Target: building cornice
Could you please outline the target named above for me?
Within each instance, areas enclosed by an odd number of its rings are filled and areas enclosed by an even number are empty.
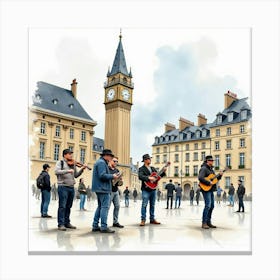
[[[81,118],[74,116],[66,114],[60,113],[53,111],[41,108],[42,107],[34,106],[34,105],[30,107],[30,111],[32,112],[39,113],[43,113],[56,117],[61,117],[66,119],[69,120],[73,121],[73,120],[82,122],[84,124],[93,125],[91,126],[96,126],[97,124],[97,122],[93,120],[91,121],[87,119]]]

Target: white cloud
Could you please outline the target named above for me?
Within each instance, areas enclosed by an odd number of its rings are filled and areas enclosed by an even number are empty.
[[[242,97],[249,96],[250,80],[249,29],[128,29],[123,31],[123,45],[128,69],[132,66],[133,81],[135,85],[134,94],[134,104],[132,108],[132,122],[131,153],[135,162],[141,159],[143,153],[150,152],[154,136],[164,133],[164,122],[174,122],[177,127],[179,117],[182,116],[195,122],[198,113],[204,113],[209,121],[213,121],[215,114],[223,108],[223,94],[229,89]],[[104,90],[103,86],[109,65],[112,66],[118,42],[119,29],[30,29],[29,43],[30,95],[34,93],[37,81],[41,80],[50,83],[69,89],[73,78],[77,78],[78,86],[78,98],[83,107],[98,124],[95,130],[95,136],[103,138],[105,113],[104,106]]]

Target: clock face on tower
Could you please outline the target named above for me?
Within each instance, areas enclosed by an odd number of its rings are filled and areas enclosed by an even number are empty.
[[[125,90],[122,90],[122,95],[123,99],[127,101],[128,99],[129,101],[130,94],[128,90],[127,89],[123,89]]]
[[[114,89],[110,89],[107,93],[107,96],[108,100],[113,100],[113,99],[115,95],[115,90]]]

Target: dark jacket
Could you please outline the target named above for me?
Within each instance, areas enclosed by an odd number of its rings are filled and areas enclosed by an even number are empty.
[[[129,198],[129,193],[131,192],[127,189],[125,189],[123,193],[125,196],[125,198]]]
[[[133,197],[137,197],[138,194],[136,188],[133,192]]]
[[[116,192],[118,191],[118,187],[120,182],[119,180],[118,182],[114,184],[112,179],[112,192]],[[121,172],[116,168],[112,169],[109,165],[109,170],[111,174],[115,174]]]
[[[215,174],[215,173],[212,166],[211,168],[205,161],[201,166],[201,168],[199,172],[198,178],[200,182],[208,186],[212,185],[210,184],[212,183],[204,178],[207,177],[211,174]],[[208,191],[215,191],[216,189],[216,185],[213,185],[211,189]],[[218,174],[217,179],[220,180],[222,176]]]
[[[228,194],[230,195],[234,195],[235,191],[235,190],[234,186],[230,186],[229,189]]]
[[[166,184],[165,188],[167,191],[167,196],[173,196],[173,192],[175,191],[175,185],[171,183],[167,183],[169,184]]]
[[[50,192],[51,190],[50,177],[48,172],[43,170],[41,173],[42,174],[44,174],[43,180],[44,184],[43,182],[43,188],[42,186],[41,190],[46,190]]]
[[[183,187],[179,186],[175,189],[176,195],[176,197],[181,197],[182,195],[182,188]]]
[[[144,165],[139,168],[138,173],[139,180],[143,181],[142,182],[141,186],[141,190],[144,190],[149,192],[154,191],[156,190],[154,188],[154,190],[150,188],[145,185],[145,182],[149,182],[149,181],[148,177],[152,174],[151,173],[148,168]],[[153,167],[151,166],[152,173],[153,172],[157,172],[157,170]],[[165,172],[164,174],[163,172],[161,176],[162,177],[166,176]]]
[[[193,199],[194,197],[194,190],[192,188],[190,191],[190,198]]]
[[[245,193],[245,188],[241,183],[238,187],[237,192],[238,197],[243,198],[243,197]]]
[[[92,181],[92,191],[98,193],[111,193],[112,189],[112,184],[111,182],[113,178],[113,175],[111,174],[110,173],[108,165],[106,161],[103,157],[99,158],[94,165]]]
[[[81,194],[85,194],[86,195],[87,194],[87,190],[85,184],[83,183],[79,183],[78,192]]]

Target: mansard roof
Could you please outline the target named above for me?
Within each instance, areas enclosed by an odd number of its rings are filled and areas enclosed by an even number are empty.
[[[93,122],[93,120],[85,110],[76,98],[73,96],[72,91],[41,81],[37,82],[37,89],[33,98],[33,103],[32,105],[37,107],[58,113],[68,115],[71,117],[76,117],[88,120]]]

